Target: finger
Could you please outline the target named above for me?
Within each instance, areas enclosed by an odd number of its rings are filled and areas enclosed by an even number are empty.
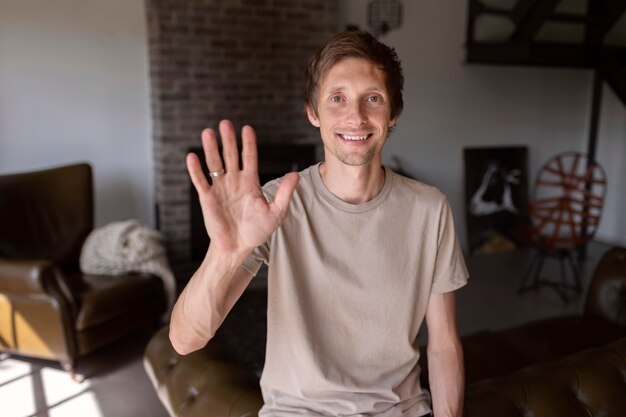
[[[286,217],[288,210],[289,204],[299,180],[299,175],[296,173],[289,173],[281,180],[273,201],[270,206],[271,208],[281,221]]]
[[[219,129],[222,142],[223,156],[226,172],[232,172],[239,171],[239,157],[234,126],[229,120],[222,120],[219,125]]]
[[[256,135],[254,129],[250,126],[244,126],[242,130],[242,152],[243,170],[250,173],[258,174],[258,152],[256,142]]]
[[[190,176],[193,184],[198,194],[208,191],[210,187],[208,182],[204,174],[201,166],[200,161],[197,155],[193,153],[188,153],[186,160],[187,169]]]
[[[202,144],[204,152],[205,158],[206,163],[209,171],[218,171],[223,168],[223,164],[218,148],[216,135],[214,129],[205,129],[202,133]]]

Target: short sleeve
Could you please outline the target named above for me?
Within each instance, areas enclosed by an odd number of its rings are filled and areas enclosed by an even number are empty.
[[[453,291],[467,284],[469,276],[462,252],[456,235],[452,213],[448,201],[444,198],[441,205],[439,220],[437,248],[435,266],[435,270],[432,291],[436,293],[443,293]]]
[[[268,264],[269,262],[270,247],[269,242],[266,242],[255,249],[252,253],[240,266],[255,276],[257,274],[263,264]],[[273,202],[273,195],[275,192],[278,184],[278,180],[273,180],[264,185],[263,190],[263,194],[268,202]]]
[[[256,248],[253,252],[241,265],[241,267],[248,271],[255,277],[263,264],[267,264],[269,261],[269,245],[267,241],[266,243]]]

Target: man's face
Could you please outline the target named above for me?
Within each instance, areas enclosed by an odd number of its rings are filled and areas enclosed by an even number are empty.
[[[344,58],[338,62],[329,70],[319,86],[318,93],[318,111],[316,115],[312,108],[307,107],[307,113],[310,121],[314,126],[319,127],[325,150],[326,162],[333,158],[344,164],[351,166],[362,166],[372,163],[380,165],[382,149],[388,135],[389,128],[395,124],[395,119],[390,119],[391,109],[390,97],[385,84],[385,74],[379,67],[366,59],[358,58]]]

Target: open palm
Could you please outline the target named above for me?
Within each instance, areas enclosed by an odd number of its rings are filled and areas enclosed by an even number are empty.
[[[203,173],[198,157],[194,154],[187,155],[187,168],[195,188],[198,193],[206,229],[211,239],[211,246],[217,251],[248,253],[266,241],[270,236],[282,223],[287,215],[289,203],[299,179],[296,173],[287,174],[282,180],[273,202],[268,203],[264,196],[259,182],[258,169],[258,160],[255,131],[249,126],[242,128],[242,167],[240,167],[235,129],[230,121],[225,120],[220,123],[219,128],[222,144],[223,156],[219,153],[216,134],[213,129],[205,129],[202,134],[202,144],[207,165],[212,173],[225,170],[225,174],[213,178],[211,185]]]

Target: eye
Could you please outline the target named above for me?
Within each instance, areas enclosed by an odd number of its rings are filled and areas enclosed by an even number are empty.
[[[382,98],[379,96],[369,96],[366,101],[372,103],[378,103],[382,101]]]
[[[342,101],[342,98],[339,96],[331,96],[330,99],[330,101],[334,103],[338,103]]]

